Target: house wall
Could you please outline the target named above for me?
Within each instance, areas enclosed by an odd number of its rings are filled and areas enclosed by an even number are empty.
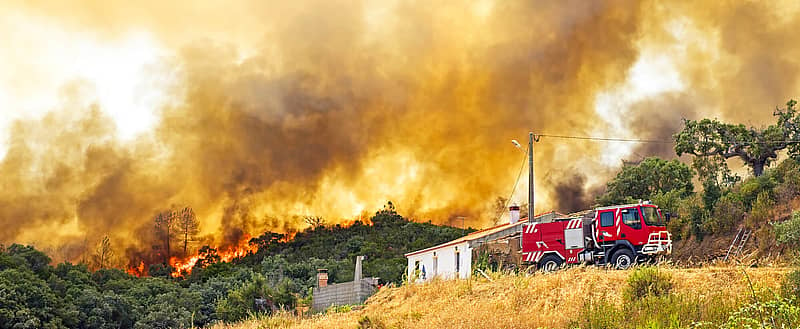
[[[520,242],[521,238],[519,234],[505,238],[491,241],[478,245],[473,245],[473,259],[478,259],[482,253],[487,257],[488,264],[492,269],[509,270],[520,269],[524,270],[528,267],[523,263]]]
[[[407,276],[415,282],[422,282],[432,280],[435,276],[442,279],[465,278],[469,278],[471,274],[472,256],[472,250],[469,246],[468,242],[465,242],[413,255],[407,257],[408,261]],[[458,273],[456,273],[456,251],[458,251],[460,259],[460,267]],[[415,274],[416,264],[419,260],[419,275]],[[422,270],[424,266],[426,276],[422,277]]]

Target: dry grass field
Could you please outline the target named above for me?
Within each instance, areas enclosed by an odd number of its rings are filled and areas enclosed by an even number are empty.
[[[669,294],[632,301],[624,296],[628,278],[634,270],[621,271],[590,267],[574,268],[548,274],[520,275],[489,273],[490,280],[482,277],[469,280],[436,281],[425,284],[380,289],[361,309],[338,313],[334,312],[301,318],[286,314],[255,318],[235,325],[216,325],[216,329],[284,328],[562,328],[610,328],[717,327],[728,320],[730,315],[756,300],[767,300],[775,297],[784,276],[793,269],[782,267],[747,268],[739,266],[722,266],[685,269],[661,267],[658,271],[671,277],[672,289]]]

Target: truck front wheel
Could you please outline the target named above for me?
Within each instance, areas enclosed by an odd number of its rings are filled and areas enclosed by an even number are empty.
[[[620,249],[614,253],[612,259],[612,263],[616,269],[627,269],[634,264],[634,258],[633,254],[630,250],[626,249]]]
[[[563,263],[562,259],[554,255],[550,254],[543,257],[538,264],[538,269],[544,272],[552,272],[560,268]]]

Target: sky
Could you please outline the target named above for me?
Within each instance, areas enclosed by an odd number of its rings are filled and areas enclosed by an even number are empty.
[[[153,1],[7,1],[0,3],[0,118],[0,223],[9,228],[0,234],[0,243],[21,242],[44,246],[69,259],[109,234],[133,253],[146,249],[155,213],[191,205],[200,216],[204,243],[234,243],[243,236],[270,230],[283,232],[305,228],[302,216],[322,216],[331,222],[343,222],[375,211],[391,200],[401,213],[415,219],[460,226],[462,215],[472,227],[485,227],[499,221],[495,207],[498,196],[524,203],[527,187],[525,176],[512,191],[524,157],[509,140],[526,140],[527,133],[669,140],[681,127],[683,119],[712,118],[759,127],[771,122],[773,109],[798,95],[800,5],[793,1],[611,1],[607,2],[453,1]],[[585,210],[624,161],[649,156],[676,157],[671,145],[573,141],[543,137],[536,145],[536,210]]]

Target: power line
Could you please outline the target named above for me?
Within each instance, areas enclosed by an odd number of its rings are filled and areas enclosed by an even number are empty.
[[[500,222],[502,218],[502,217],[508,209],[511,202],[513,196],[516,191],[517,186],[526,163],[527,154],[528,154],[526,149],[525,153],[525,157],[524,157],[518,173],[518,175],[516,179],[511,192],[508,199],[507,198],[504,208],[498,213],[496,222]]]
[[[676,142],[669,140],[640,139],[616,138],[598,137],[590,136],[553,135],[549,134],[536,134],[535,137],[545,137],[567,139],[598,141],[623,142],[642,143],[674,144]],[[800,140],[773,140],[775,141],[735,142],[730,142],[735,144],[744,145],[767,144],[783,143],[790,144],[800,143]]]
[[[656,140],[646,139],[637,139],[615,138],[598,137],[590,136],[575,136],[561,135],[541,134],[537,134],[536,136],[556,138],[567,139],[589,140],[598,141],[628,142],[647,143],[654,143],[671,144],[675,141]]]

